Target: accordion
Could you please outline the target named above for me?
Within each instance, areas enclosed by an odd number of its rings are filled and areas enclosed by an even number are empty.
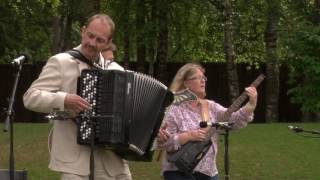
[[[170,104],[173,99],[173,95],[165,85],[150,76],[144,74],[131,71],[108,70],[92,69],[83,70],[79,79],[77,93],[91,104],[91,109],[81,113],[77,118],[78,131],[77,134],[77,140],[79,144],[88,144],[101,145],[112,149],[118,154],[124,158],[130,160],[143,160],[148,161],[152,160],[152,146],[161,124],[164,115],[165,107]]]

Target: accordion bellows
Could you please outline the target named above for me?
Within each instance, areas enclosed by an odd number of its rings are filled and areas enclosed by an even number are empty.
[[[166,86],[159,81],[147,75],[131,71],[108,70],[92,69],[87,69],[82,71],[81,75],[78,81],[78,95],[86,99],[91,105],[91,109],[82,113],[77,119],[78,125],[78,135],[77,139],[79,144],[87,144],[102,145],[112,149],[124,158],[143,159],[151,160],[152,156],[151,149],[153,142],[156,137],[163,118],[165,107],[171,103],[173,96]]]

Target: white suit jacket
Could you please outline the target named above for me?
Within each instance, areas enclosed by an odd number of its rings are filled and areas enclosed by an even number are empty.
[[[32,84],[23,97],[23,101],[26,108],[36,112],[49,113],[54,110],[67,111],[64,106],[64,100],[67,92],[76,94],[77,86],[77,78],[79,77],[82,70],[89,68],[88,65],[74,58],[70,55],[66,53],[60,53],[50,58],[42,70],[38,78]],[[50,159],[49,168],[56,171],[64,172],[81,175],[88,175],[90,171],[89,169],[90,161],[90,146],[82,145],[77,144],[77,125],[71,120],[58,120],[53,122],[53,127],[52,134],[49,138],[50,146]],[[103,157],[98,157],[104,159],[104,167],[108,174],[112,176],[129,172],[128,163],[122,159],[111,151],[105,150]]]

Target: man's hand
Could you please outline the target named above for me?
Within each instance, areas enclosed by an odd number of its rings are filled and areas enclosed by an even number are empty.
[[[67,94],[65,98],[64,105],[66,109],[69,109],[74,111],[78,113],[85,110],[89,110],[90,109],[90,105],[86,100],[79,96],[75,94]]]

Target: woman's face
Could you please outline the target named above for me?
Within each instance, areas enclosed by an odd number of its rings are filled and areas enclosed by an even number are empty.
[[[206,94],[206,90],[205,92],[207,78],[206,77],[200,69],[197,69],[195,73],[189,77],[184,82],[185,87],[192,91],[193,92],[200,98],[204,98]]]

